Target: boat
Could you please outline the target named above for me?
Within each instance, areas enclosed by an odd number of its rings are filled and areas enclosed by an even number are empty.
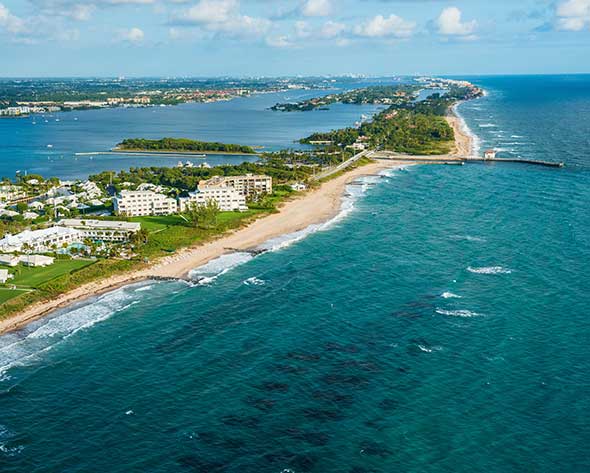
[[[47,144],[47,148],[53,148],[53,145],[51,144]]]
[[[205,158],[207,157],[206,154],[197,154],[195,155],[194,156],[194,157],[199,158]]]

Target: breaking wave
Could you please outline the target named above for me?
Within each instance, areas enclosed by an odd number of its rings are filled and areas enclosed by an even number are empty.
[[[466,310],[447,310],[439,308],[436,308],[436,313],[442,315],[455,317],[459,317],[468,318],[480,316],[481,314],[472,311]]]
[[[11,379],[5,373],[13,367],[27,365],[39,359],[40,354],[48,352],[77,332],[87,329],[140,302],[137,295],[138,285],[131,285],[56,312],[53,316],[43,318],[30,324],[22,330],[0,336],[0,379],[5,380]],[[139,289],[146,286],[141,285]]]
[[[501,266],[481,267],[470,267],[466,268],[469,272],[477,274],[511,274],[512,270],[505,268]]]
[[[441,295],[441,297],[445,299],[456,298],[462,298],[462,296],[455,294],[451,292],[443,292]]]

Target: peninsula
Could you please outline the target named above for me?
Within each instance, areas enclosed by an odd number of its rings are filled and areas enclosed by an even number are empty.
[[[19,268],[28,261],[33,242],[31,236],[58,233],[72,243],[58,247],[47,243],[36,261],[47,261],[48,267],[8,270],[6,277],[14,277],[0,291],[0,333],[18,328],[58,308],[130,283],[152,278],[186,277],[191,270],[225,253],[228,249],[249,250],[272,238],[301,230],[312,224],[325,221],[339,212],[345,185],[360,176],[375,174],[383,169],[416,163],[457,163],[471,155],[471,142],[452,113],[452,105],[467,98],[465,92],[460,96],[436,96],[417,105],[394,104],[361,126],[312,135],[303,142],[322,141],[311,150],[262,153],[258,162],[231,166],[135,168],[117,173],[105,172],[90,177],[88,181],[74,184],[34,177],[11,185],[23,192],[20,198],[39,209],[39,215],[28,226],[15,219],[10,231],[25,229],[22,234],[5,236],[0,245],[17,256],[4,262]],[[245,146],[167,138],[162,140],[128,139],[119,144],[125,149],[199,152],[214,147],[245,152],[253,149]],[[85,207],[112,213],[112,217],[81,218],[79,209]],[[112,203],[106,192],[115,193]],[[72,199],[77,204],[65,206]]]

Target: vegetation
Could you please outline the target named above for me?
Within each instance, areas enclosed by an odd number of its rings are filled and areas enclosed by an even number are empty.
[[[198,204],[194,202],[190,204],[184,215],[188,221],[193,227],[206,229],[215,227],[217,223],[217,218],[220,211],[219,206],[216,201],[210,200],[205,204]]]
[[[396,103],[402,103],[415,97],[419,89],[419,86],[405,85],[399,85],[390,86],[374,86],[357,89],[338,94],[333,94],[310,99],[295,103],[278,103],[271,108],[271,110],[288,112],[297,111],[308,111],[316,109],[323,109],[329,105],[334,103],[357,104],[381,104],[390,105]]]
[[[20,287],[37,288],[54,279],[81,269],[96,262],[92,260],[68,259],[56,260],[52,265],[45,267],[27,267],[20,265],[10,271],[14,274],[14,279],[10,280],[9,284]]]
[[[255,154],[255,150],[249,146],[233,144],[227,144],[216,142],[207,142],[199,141],[183,138],[165,138],[158,140],[134,138],[132,139],[126,139],[117,145],[117,149],[122,150],[131,150],[154,151],[164,152],[168,151],[177,152],[223,152],[232,153]]]

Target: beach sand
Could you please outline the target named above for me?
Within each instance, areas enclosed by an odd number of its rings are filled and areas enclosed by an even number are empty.
[[[462,121],[452,108],[452,115],[446,116],[446,120],[453,129],[455,137],[455,145],[451,154],[463,158],[468,158],[473,156],[473,140],[471,136],[466,133],[462,125]]]
[[[157,260],[148,268],[114,276],[84,285],[49,301],[40,302],[32,305],[22,312],[0,322],[0,334],[21,328],[32,321],[36,320],[51,312],[88,298],[97,296],[125,285],[155,277],[186,277],[190,271],[234,249],[250,249],[272,238],[304,229],[310,225],[327,221],[340,211],[342,198],[346,184],[362,176],[373,175],[382,170],[412,163],[406,161],[402,163],[388,160],[378,160],[367,165],[354,169],[323,184],[317,189],[308,192],[299,197],[285,203],[279,212],[257,220],[246,227],[202,245],[182,250],[172,256]]]

